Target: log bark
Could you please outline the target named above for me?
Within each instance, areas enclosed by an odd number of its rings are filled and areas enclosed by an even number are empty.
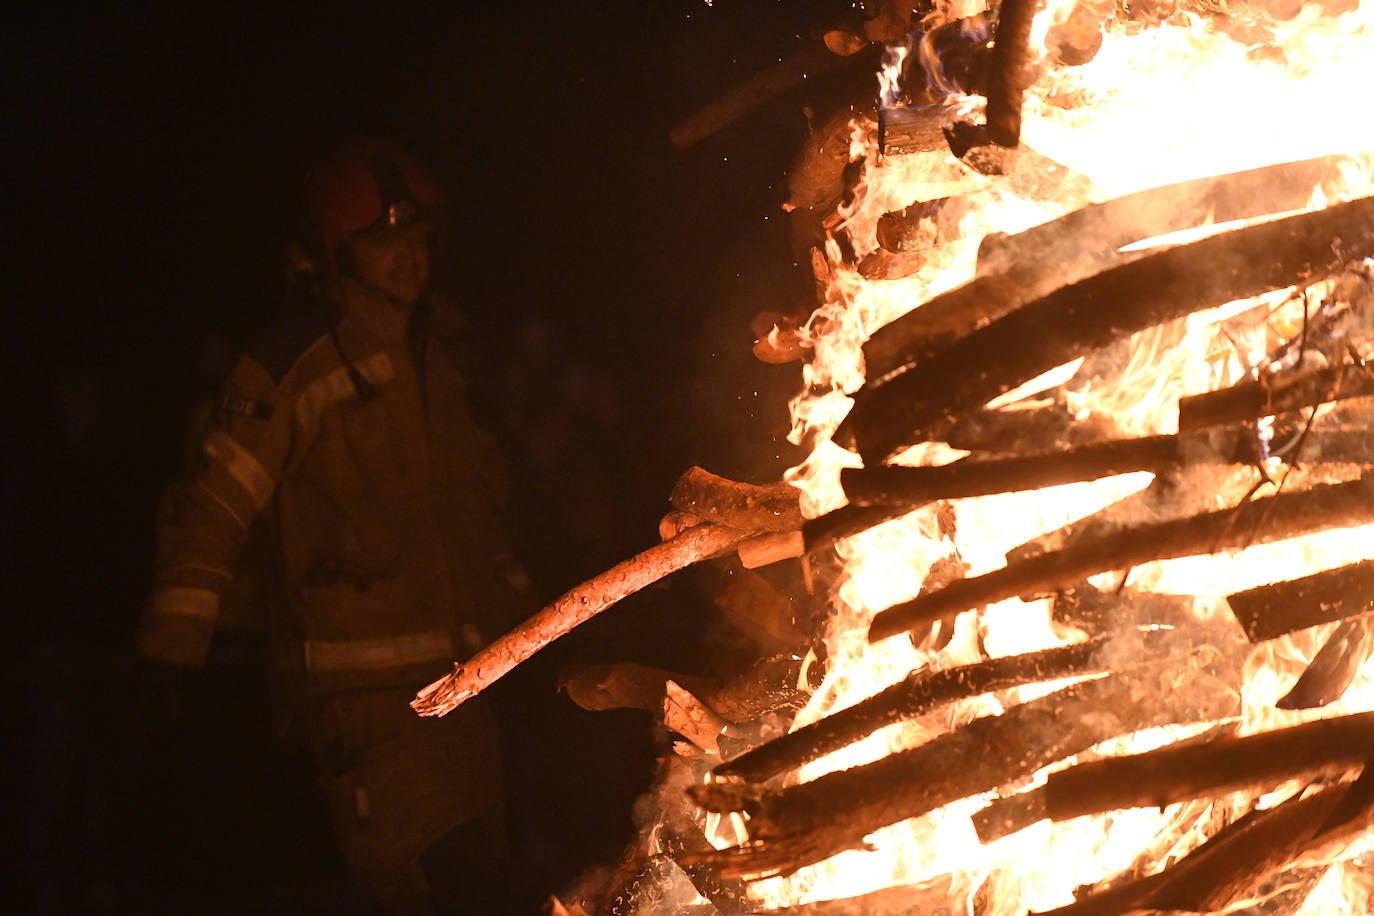
[[[858,392],[852,410],[835,434],[836,442],[853,444],[872,465],[918,437],[933,423],[964,414],[1048,370],[1142,330],[1230,300],[1246,298],[1294,284],[1316,282],[1341,268],[1350,259],[1374,255],[1374,198],[1364,198],[1321,210],[1227,232],[1188,245],[1150,254],[1040,298],[974,332],[904,372],[871,381]]]
[[[1133,242],[1205,224],[1210,218],[1223,222],[1303,208],[1317,185],[1337,179],[1350,156],[1339,155],[1214,176],[1142,191],[1080,209],[1015,235],[989,234],[980,245],[976,280],[934,299],[878,330],[863,347],[869,379],[880,379],[912,363],[928,358],[952,341],[1024,304],[1130,258],[1119,253],[1120,248]]]
[[[891,755],[872,764],[832,773],[796,787],[771,792],[754,785],[708,784],[690,790],[697,803],[712,811],[745,810],[750,814],[751,845],[715,853],[709,859],[725,875],[783,874],[848,849],[862,847],[865,836],[878,828],[928,812],[956,800],[998,787],[1107,739],[1152,726],[1217,719],[1234,713],[1238,697],[1219,681],[1197,670],[1195,664],[1123,674],[1086,682],[978,720],[916,748]],[[1163,695],[1177,699],[1173,705],[1158,702]]]
[[[1020,139],[1021,115],[1024,93],[1032,81],[1029,41],[1032,21],[1036,10],[1036,0],[1002,0],[991,58],[987,95],[986,115],[988,135],[992,142],[1004,147],[1017,147]]]
[[[886,505],[912,509],[936,499],[972,497],[1087,481],[1142,470],[1156,471],[1181,464],[1187,455],[1210,453],[1210,445],[1171,434],[1113,441],[1035,455],[998,459],[972,460],[965,458],[945,465],[917,467],[887,466],[842,470],[841,483],[850,503],[861,506]]]
[[[1339,700],[1350,686],[1374,649],[1374,637],[1368,617],[1345,621],[1336,628],[1289,692],[1274,705],[1278,708],[1287,710],[1317,708]]]
[[[1178,424],[1180,432],[1271,416],[1334,401],[1374,395],[1374,376],[1367,367],[1348,365],[1316,371],[1297,373],[1244,382],[1231,387],[1180,399]]]
[[[542,648],[629,595],[677,571],[736,547],[749,533],[731,528],[707,524],[690,528],[574,588],[464,662],[456,662],[453,672],[422,689],[410,705],[421,716],[443,716],[478,694]]]
[[[1058,590],[1075,584],[1093,574],[1164,559],[1203,554],[1286,539],[1321,530],[1350,526],[1374,520],[1374,475],[1344,483],[1315,486],[1308,489],[1250,501],[1238,507],[1125,530],[1081,543],[1071,548],[1009,563],[1005,568],[978,577],[957,581],[941,590],[886,609],[873,618],[868,637],[874,642],[923,625],[948,613],[966,610],[1009,598]]]
[[[971,820],[981,843],[988,844],[1050,817],[1045,785],[1018,794],[997,798],[971,816]],[[1237,718],[1220,722],[1200,733],[1171,745],[1176,748],[1199,746],[1234,737],[1242,724]]]
[[[1272,731],[1183,746],[1167,746],[1142,754],[1093,761],[1051,774],[1043,787],[1046,816],[1056,821],[1128,808],[1161,807],[1178,801],[1277,784],[1292,778],[1341,774],[1358,767],[1374,753],[1374,712],[1309,722]]]
[[[932,672],[921,669],[876,694],[751,751],[714,769],[713,776],[739,779],[749,782],[762,782],[813,761],[861,739],[883,727],[911,718],[964,698],[1030,683],[1109,670],[1107,638],[1097,638],[1086,642],[1025,654],[993,659],[984,662]]]
[[[1374,560],[1368,560],[1298,579],[1279,582],[1228,595],[1227,600],[1235,617],[1251,642],[1260,642],[1313,626],[1364,614],[1374,603]]]

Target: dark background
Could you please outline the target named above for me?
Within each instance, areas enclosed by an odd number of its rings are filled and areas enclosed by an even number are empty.
[[[526,563],[545,599],[654,543],[672,482],[693,463],[738,479],[768,481],[800,457],[786,442],[786,400],[800,384],[797,367],[766,367],[752,358],[750,320],[762,310],[792,311],[809,293],[810,275],[785,226],[786,172],[807,131],[806,104],[822,119],[836,87],[815,80],[687,151],[668,143],[671,125],[785,55],[848,6],[830,1],[621,1],[585,4],[322,4],[315,8],[201,5],[98,12],[37,4],[4,28],[6,147],[4,391],[11,437],[2,458],[0,534],[5,566],[7,746],[23,763],[4,858],[24,874],[0,909],[36,912],[363,912],[332,848],[306,759],[271,731],[260,640],[251,631],[225,634],[168,730],[153,733],[135,712],[133,629],[150,579],[153,519],[160,490],[181,466],[188,412],[283,301],[286,242],[300,229],[299,194],[307,163],[344,137],[361,132],[389,134],[412,146],[445,176],[453,198],[448,265],[459,300],[487,343],[486,401],[517,473],[513,521]],[[527,885],[514,892],[512,913],[556,893],[589,866],[612,861],[631,835],[633,799],[649,785],[656,745],[647,714],[582,712],[552,688],[567,661],[635,661],[709,674],[719,626],[699,579],[684,575],[612,610],[513,675],[502,696],[521,741],[512,772],[518,806],[517,854]]]

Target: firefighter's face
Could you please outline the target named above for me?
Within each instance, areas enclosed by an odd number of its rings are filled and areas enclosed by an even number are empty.
[[[353,238],[347,248],[347,263],[356,278],[384,294],[397,305],[407,307],[414,305],[426,289],[429,278],[429,229],[421,224],[378,233],[361,233]]]

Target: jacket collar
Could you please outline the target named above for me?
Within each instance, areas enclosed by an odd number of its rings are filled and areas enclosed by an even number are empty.
[[[404,341],[413,310],[399,308],[378,291],[348,276],[340,276],[338,288],[340,308],[343,316],[361,324],[366,331],[386,347]]]

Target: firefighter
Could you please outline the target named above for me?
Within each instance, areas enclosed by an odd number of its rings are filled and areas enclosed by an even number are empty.
[[[155,584],[140,627],[139,653],[158,663],[193,668],[204,664],[221,601],[248,531],[259,515],[269,521],[282,600],[271,621],[274,674],[293,713],[308,734],[341,849],[358,882],[390,913],[501,912],[508,894],[501,770],[492,713],[476,700],[441,719],[420,719],[407,705],[415,692],[506,629],[527,610],[526,581],[515,564],[500,516],[503,482],[493,440],[474,423],[462,366],[468,333],[457,311],[430,290],[431,241],[443,217],[444,194],[433,174],[404,149],[386,140],[364,139],[347,144],[312,170],[307,182],[308,212],[320,245],[320,307],[287,322],[237,363],[219,399],[197,471],[179,488],[159,524]]]

